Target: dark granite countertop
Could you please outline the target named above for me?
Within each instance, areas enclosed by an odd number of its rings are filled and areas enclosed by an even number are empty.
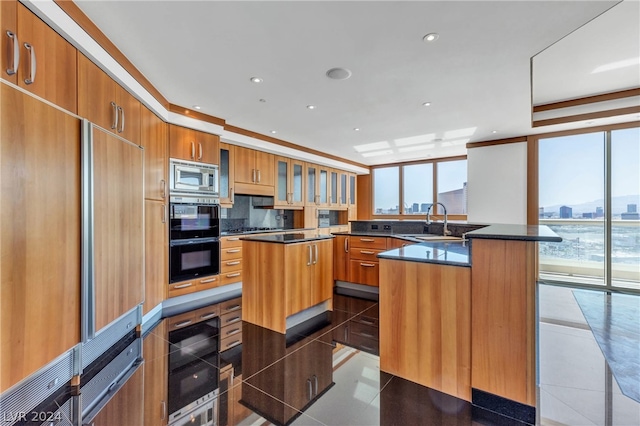
[[[524,241],[562,242],[562,238],[560,237],[547,226],[541,225],[524,225],[502,224],[496,224],[472,231],[466,233],[467,238],[472,239],[476,238],[481,239],[511,240]]]
[[[286,244],[293,243],[299,243],[309,241],[331,239],[334,237],[330,235],[321,235],[319,234],[307,235],[303,233],[291,233],[287,234],[268,235],[252,236],[247,236],[240,239],[244,241],[275,243]]]
[[[379,253],[377,257],[383,259],[409,261],[425,263],[432,263],[456,266],[471,267],[471,260],[470,247],[468,242],[460,241],[434,241],[432,242],[424,242],[403,247]]]
[[[221,237],[228,236],[260,234],[293,233],[297,232],[310,231],[317,229],[315,228],[295,228],[291,229],[277,228],[279,229],[262,230],[235,232],[222,231],[220,234]]]

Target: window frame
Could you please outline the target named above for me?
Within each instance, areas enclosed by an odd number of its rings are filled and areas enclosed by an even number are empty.
[[[409,220],[414,217],[417,220],[421,220],[423,215],[417,214],[409,214],[405,213],[404,200],[404,166],[409,166],[423,164],[432,164],[432,172],[433,176],[432,180],[433,202],[434,204],[438,202],[438,195],[437,191],[438,185],[438,164],[447,162],[467,160],[467,155],[461,155],[463,156],[446,157],[423,160],[375,165],[371,167],[371,213],[371,217],[375,219],[402,219]],[[398,167],[399,179],[399,194],[398,205],[400,210],[400,214],[376,214],[375,187],[375,169],[388,168],[391,167]],[[467,214],[448,214],[448,219],[453,220],[467,220]],[[432,211],[432,216],[442,217],[444,213],[439,211],[437,204]]]

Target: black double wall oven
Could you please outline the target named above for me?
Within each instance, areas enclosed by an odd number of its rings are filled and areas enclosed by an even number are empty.
[[[220,212],[219,199],[213,197],[172,195],[170,207],[170,251],[169,255],[170,263],[170,283],[193,279],[203,276],[219,274],[220,270]]]

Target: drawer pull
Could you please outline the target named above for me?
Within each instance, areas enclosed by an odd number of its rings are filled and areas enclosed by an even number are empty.
[[[229,278],[237,277],[241,275],[241,273],[239,272],[236,273],[228,274],[227,273],[226,277]]]
[[[226,345],[226,349],[228,349],[241,343],[240,339],[230,343]]]
[[[236,310],[240,308],[242,306],[238,304],[236,304],[231,306],[230,306],[225,309],[228,312]]]
[[[360,319],[359,322],[360,322],[367,325],[373,325],[376,324],[372,321],[367,320],[363,319]]]
[[[234,330],[227,331],[226,334],[228,336],[236,334],[240,332],[242,330],[238,329],[234,329]]]
[[[361,333],[357,333],[361,336],[367,338],[372,338],[376,337],[372,334],[360,332]]]
[[[238,241],[241,239],[238,237],[229,237],[228,236],[227,241]]]
[[[367,263],[360,263],[361,266],[366,267],[375,267],[376,265],[377,264]]]
[[[229,266],[239,265],[242,262],[238,261],[229,261],[231,262],[226,262],[226,265]]]
[[[193,285],[193,283],[185,283],[187,284],[182,284],[174,286],[174,289],[180,289],[189,287]]]
[[[362,254],[364,254],[371,255],[376,253],[372,251],[370,251],[364,250],[360,250],[361,255]]]
[[[360,241],[365,242],[375,242],[375,239],[367,238],[360,238]]]
[[[201,280],[200,283],[203,284],[212,282],[217,281],[217,277],[213,277],[215,278],[205,279],[207,280]]]
[[[241,320],[241,318],[240,316],[236,316],[236,317],[231,318],[226,321],[226,324],[231,324],[237,322]]]
[[[205,320],[216,316],[217,315],[216,312],[212,312],[210,313],[201,315],[201,319]]]
[[[240,251],[240,249],[229,249],[225,251],[228,253],[239,253]]]
[[[192,323],[192,320],[188,320],[184,321],[174,324],[174,327],[177,328],[183,327]]]

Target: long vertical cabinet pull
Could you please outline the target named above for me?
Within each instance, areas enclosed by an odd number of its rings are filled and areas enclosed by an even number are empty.
[[[202,160],[203,156],[203,152],[202,143],[199,142],[198,144],[199,146],[199,153],[198,160]]]
[[[308,398],[309,402],[313,397],[313,395],[312,384],[311,379],[307,379],[308,389]]]
[[[257,170],[257,182],[260,183],[261,181],[261,171],[259,170]]]
[[[195,144],[192,140],[191,143],[191,159],[195,159]]]
[[[12,56],[13,60],[12,67],[5,70],[8,75],[13,75],[17,73],[19,67],[20,57],[20,51],[19,42],[18,38],[16,34],[10,31],[6,31],[7,36],[13,39],[13,51]]]
[[[166,211],[166,205],[164,204],[162,204],[162,222],[163,224],[166,223],[167,216]]]
[[[167,194],[166,189],[167,189],[166,180],[162,179],[161,181],[162,189],[162,196],[161,194],[162,199],[166,199]]]
[[[314,265],[318,263],[318,245],[316,244],[314,244],[314,251],[315,257],[313,263]]]
[[[310,266],[312,263],[312,250],[311,245],[309,245],[307,246],[308,250],[308,259],[307,266]]]
[[[25,84],[29,85],[34,83],[37,69],[37,65],[36,58],[35,49],[32,45],[28,43],[24,43],[24,47],[30,52],[29,59],[29,67],[30,73],[29,78],[24,80]]]
[[[347,254],[349,252],[349,248],[348,245],[349,241],[349,237],[346,237],[344,243],[344,250]]]
[[[120,106],[117,106],[117,113],[120,117],[120,125],[117,130],[118,133],[122,133],[124,131],[125,121],[124,109]]]
[[[81,147],[81,171],[82,179],[81,183],[82,205],[81,209],[82,227],[82,240],[81,285],[81,341],[86,342],[95,336],[95,297],[93,285],[94,279],[94,266],[92,261],[94,250],[94,233],[93,222],[94,208],[93,185],[93,129],[91,123],[83,118],[81,136],[82,140]]]
[[[116,130],[118,126],[118,105],[114,102],[113,101],[109,103],[113,109],[113,121],[111,127],[111,129]]]

